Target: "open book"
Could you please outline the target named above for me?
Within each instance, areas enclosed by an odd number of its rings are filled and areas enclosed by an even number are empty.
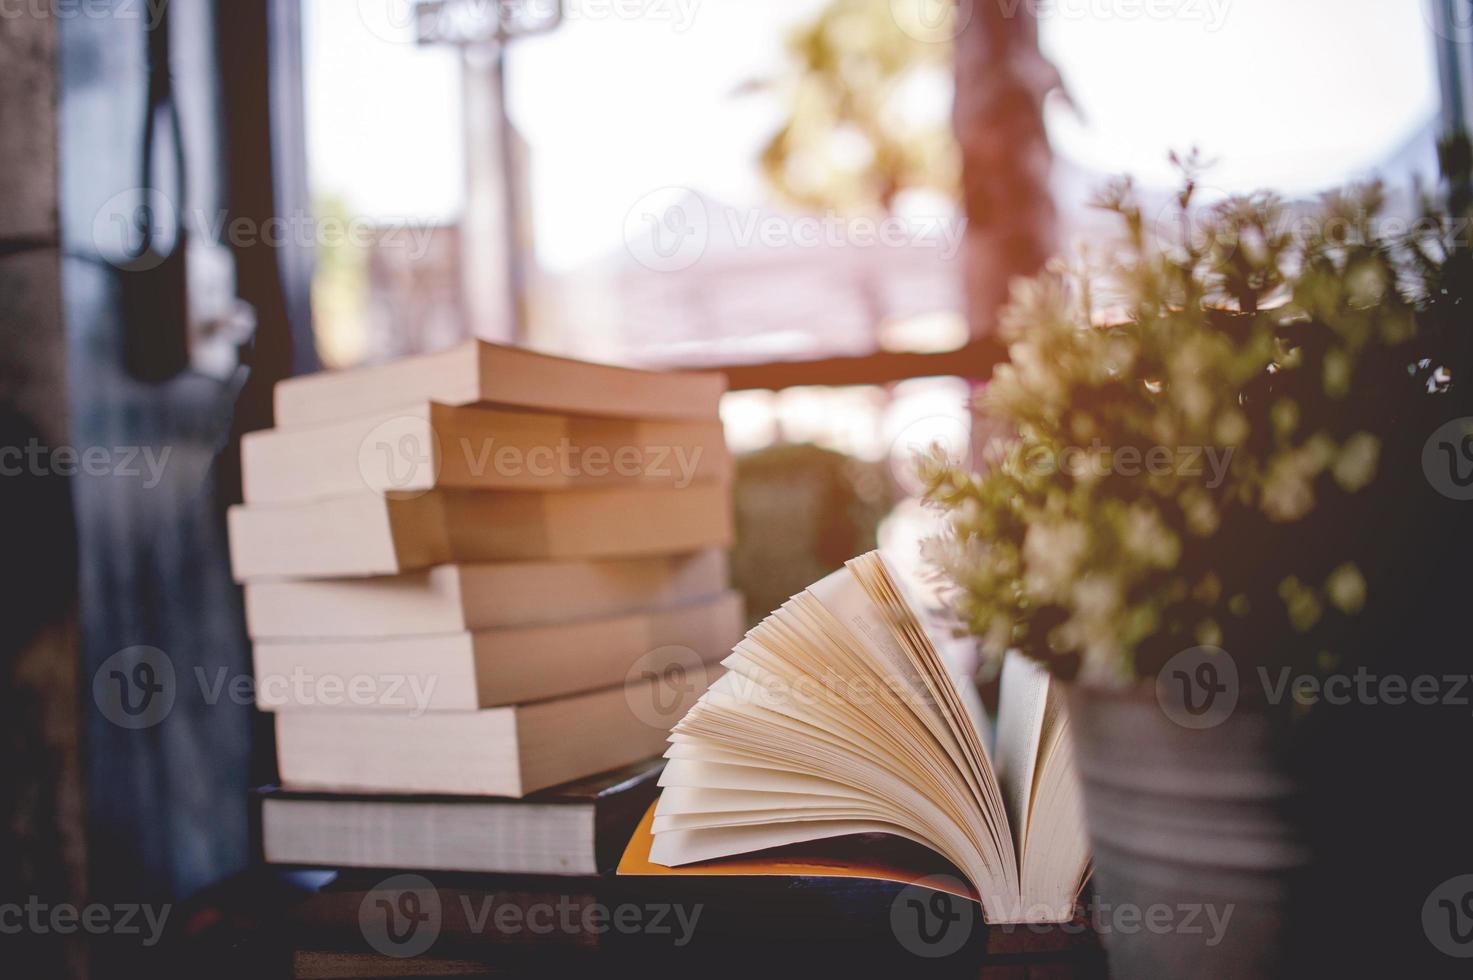
[[[923,844],[947,858],[972,882],[989,923],[1069,921],[1089,869],[1089,853],[1063,705],[1046,672],[1014,654],[1004,663],[995,745],[989,754],[979,702],[952,677],[915,608],[877,552],[858,558],[789,601],[750,632],[724,663],[727,669],[671,733],[649,860],[670,867],[843,835],[885,832]]]

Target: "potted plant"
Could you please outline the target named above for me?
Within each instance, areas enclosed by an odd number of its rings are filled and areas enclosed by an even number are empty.
[[[1187,233],[1161,241],[1127,180],[1109,186],[1097,203],[1120,217],[1122,243],[1090,270],[1053,266],[1040,278],[1018,283],[1000,325],[1010,351],[980,398],[980,409],[1016,437],[988,450],[975,468],[934,453],[920,463],[929,501],[943,510],[945,532],[927,545],[929,558],[950,583],[954,610],[989,660],[1018,649],[1070,683],[1071,724],[1096,858],[1096,895],[1112,905],[1216,908],[1233,918],[1214,946],[1190,930],[1115,929],[1104,937],[1114,968],[1122,976],[1268,976],[1283,971],[1298,887],[1316,857],[1304,820],[1304,686],[1351,668],[1414,602],[1439,494],[1423,464],[1429,434],[1453,414],[1444,310],[1448,223],[1429,210],[1416,222],[1389,222],[1378,185],[1329,195],[1313,211],[1295,212],[1270,193],[1231,198],[1212,208],[1197,209],[1192,169],[1163,223]]]

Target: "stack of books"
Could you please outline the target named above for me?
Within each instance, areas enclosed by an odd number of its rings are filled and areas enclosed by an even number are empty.
[[[745,614],[727,579],[732,465],[717,414],[725,378],[712,374],[646,372],[574,361],[478,342],[383,366],[288,380],[275,389],[276,429],[247,435],[242,443],[244,504],[228,514],[233,570],[244,586],[248,629],[254,641],[257,704],[274,715],[281,789],[263,800],[262,829],[267,860],[304,865],[584,873],[610,863],[599,829],[624,822],[624,837],[654,793],[654,772],[669,729],[698,698],[741,633]]]

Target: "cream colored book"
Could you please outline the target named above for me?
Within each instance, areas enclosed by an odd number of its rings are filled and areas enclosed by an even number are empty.
[[[366,711],[291,711],[275,713],[279,774],[284,790],[351,793],[437,794],[521,797],[538,790],[623,766],[660,753],[671,720],[687,710],[704,689],[703,678],[693,671],[661,671],[651,679],[589,693],[523,705],[462,712],[434,712],[420,715]]]
[[[727,654],[745,630],[742,596],[732,592],[669,610],[555,624],[414,637],[343,640],[260,641],[253,646],[257,705],[263,711],[338,708],[343,710],[426,711],[465,711],[546,699],[621,684],[656,651],[672,647],[689,652],[688,661],[713,664]]]
[[[725,376],[714,372],[656,372],[585,362],[475,340],[438,352],[403,359],[387,364],[287,379],[276,386],[274,394],[276,425],[285,428],[331,422],[379,413],[419,402],[432,401],[450,405],[496,404],[510,407],[571,414],[627,418],[715,420],[726,385]]]
[[[887,833],[931,847],[961,870],[979,894],[989,923],[1069,921],[1090,865],[1066,714],[1049,676],[1032,662],[1011,656],[1004,664],[994,751],[985,748],[981,719],[943,663],[925,625],[878,553],[870,553],[797,595],[746,636],[724,663],[727,670],[674,729],[654,820],[652,862],[675,867],[779,846],[854,834]]]
[[[622,559],[451,564],[399,575],[344,579],[254,581],[244,586],[246,621],[250,635],[257,639],[399,637],[513,627],[613,616],[643,610],[654,611],[721,594],[729,585],[726,554],[718,548],[684,554]]]
[[[729,544],[733,533],[729,488],[722,484],[697,484],[683,488],[598,489],[547,493],[513,492],[437,491],[405,497],[368,492],[298,504],[235,506],[228,513],[232,566],[237,581],[267,578],[318,578],[388,575],[449,563],[613,558],[686,552]]]
[[[252,432],[242,439],[243,494],[246,503],[289,503],[351,494],[365,489],[406,493],[439,489],[555,490],[608,485],[688,486],[695,482],[730,481],[732,465],[719,420],[660,421],[575,417],[424,402],[336,423]]]

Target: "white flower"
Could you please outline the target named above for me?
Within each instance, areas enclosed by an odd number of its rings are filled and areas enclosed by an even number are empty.
[[[1030,526],[1025,535],[1023,554],[1026,571],[1026,583],[1029,593],[1040,599],[1053,601],[1064,598],[1088,547],[1088,530],[1079,522],[1039,521]]]
[[[1331,602],[1341,611],[1348,614],[1357,613],[1363,608],[1368,589],[1364,578],[1355,563],[1345,563],[1336,568],[1326,580],[1326,592]]]
[[[1142,505],[1135,505],[1127,512],[1122,530],[1122,543],[1127,552],[1148,565],[1164,568],[1173,566],[1180,555],[1180,543],[1178,538],[1164,523],[1154,508]]]
[[[1355,492],[1365,487],[1374,479],[1379,458],[1380,442],[1376,436],[1365,432],[1358,432],[1346,441],[1334,463],[1333,474],[1338,484],[1348,492]]]

